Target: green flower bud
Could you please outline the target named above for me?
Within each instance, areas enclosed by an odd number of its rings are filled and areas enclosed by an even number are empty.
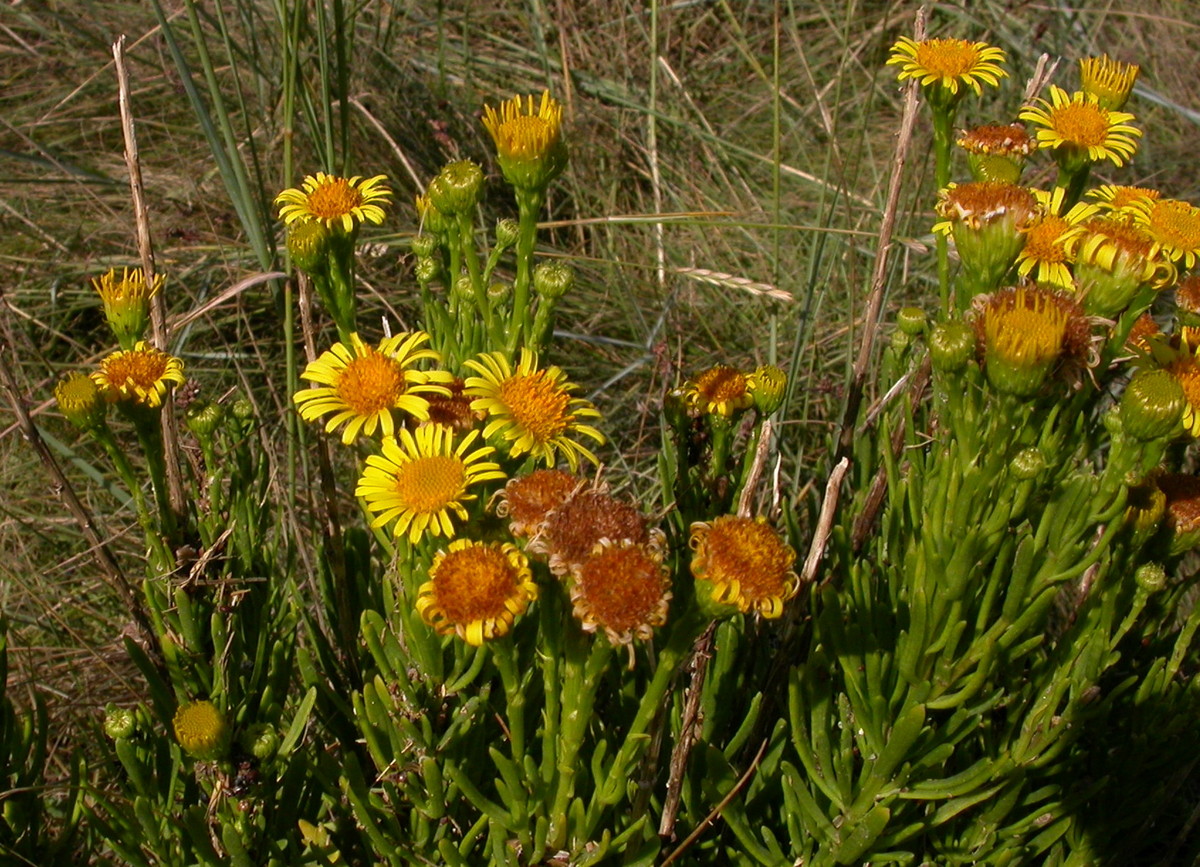
[[[1162,565],[1156,562],[1142,564],[1135,572],[1135,582],[1139,588],[1149,594],[1153,594],[1165,588],[1167,584],[1167,575]]]
[[[747,377],[749,390],[753,398],[754,404],[759,413],[765,416],[769,415],[780,407],[786,394],[787,382],[787,374],[781,369],[773,365],[764,365],[759,367]]]
[[[234,402],[231,408],[232,417],[240,421],[252,421],[255,417],[255,412],[253,404],[248,400],[244,398],[240,398]]]
[[[572,288],[574,280],[574,270],[569,266],[557,262],[539,263],[534,269],[532,277],[533,287],[536,293],[541,297],[552,300],[560,298]]]
[[[519,223],[515,220],[508,218],[497,220],[495,231],[496,246],[500,249],[506,249],[516,244],[520,234]]]
[[[321,222],[317,221],[293,222],[287,229],[287,247],[294,265],[303,272],[310,275],[321,273],[327,270],[331,231]]]
[[[917,336],[925,332],[927,325],[927,317],[924,311],[915,307],[905,307],[898,312],[896,320],[899,331],[909,336]]]
[[[188,407],[185,418],[185,422],[189,430],[200,440],[206,440],[213,435],[224,419],[224,409],[218,404],[202,400],[196,400]]]
[[[121,348],[127,351],[143,338],[150,319],[151,299],[158,294],[163,283],[163,276],[157,275],[151,284],[147,283],[143,269],[124,269],[119,277],[114,268],[99,278],[91,281],[101,298],[107,320]]]
[[[968,324],[960,320],[952,320],[938,324],[932,331],[928,340],[931,362],[935,370],[940,373],[956,373],[962,371],[975,356],[976,348],[976,339],[974,331]]]
[[[114,740],[119,740],[131,737],[136,732],[136,715],[131,709],[115,707],[117,706],[110,704],[106,708],[106,714],[103,726],[107,736]]]
[[[512,290],[512,284],[504,281],[495,281],[489,285],[487,292],[489,299],[494,303],[498,303],[503,301],[508,298]]]
[[[1041,450],[1035,447],[1030,447],[1020,451],[1010,460],[1009,469],[1013,476],[1020,480],[1033,480],[1047,468],[1047,462]]]
[[[424,285],[432,282],[436,280],[441,270],[441,265],[434,257],[425,257],[417,259],[414,269],[414,274],[419,284]]]
[[[471,212],[478,202],[484,178],[482,170],[478,165],[468,159],[448,163],[429,185],[428,196],[432,205],[444,215],[453,216]]]
[[[471,297],[473,294],[473,287],[471,279],[468,274],[460,274],[458,278],[454,281],[454,291],[464,297]]]
[[[412,238],[411,243],[412,252],[420,259],[433,256],[438,246],[438,242],[436,238],[429,234],[424,233],[416,235]]]
[[[249,726],[244,730],[239,738],[239,744],[244,751],[260,761],[268,761],[276,755],[280,742],[278,731],[274,727],[267,724],[257,723]]]
[[[1186,403],[1184,392],[1178,380],[1168,372],[1161,370],[1140,370],[1131,380],[1121,398],[1119,410],[1124,429],[1132,437],[1145,441],[1171,436],[1179,428]]]

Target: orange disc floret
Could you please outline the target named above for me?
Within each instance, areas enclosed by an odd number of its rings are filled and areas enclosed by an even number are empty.
[[[514,537],[527,538],[534,536],[540,531],[550,512],[562,505],[584,482],[579,477],[558,469],[539,469],[528,475],[511,479],[499,493],[495,511],[498,516],[508,518],[510,531]]]

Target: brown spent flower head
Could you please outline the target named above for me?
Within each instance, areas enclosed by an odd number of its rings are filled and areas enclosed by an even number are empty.
[[[644,516],[633,506],[619,501],[603,491],[592,488],[578,491],[549,513],[541,530],[529,543],[529,552],[547,556],[551,572],[561,577],[567,575],[573,566],[582,563],[603,538],[614,541],[627,540],[640,544],[662,544],[662,533],[656,530],[652,533]]]
[[[1030,136],[1024,124],[1018,122],[1010,124],[991,124],[978,126],[968,130],[963,130],[956,141],[958,145],[969,153],[1015,157],[1026,157],[1037,149],[1037,142]]]
[[[799,578],[793,570],[796,553],[763,518],[747,518],[725,515],[706,522],[696,522],[691,525],[690,545],[693,551],[691,570],[696,581],[707,585],[696,589],[703,606],[705,597],[720,606],[733,606],[742,613],[756,612],[767,618],[775,618],[782,614],[784,603],[795,595],[799,588]]]
[[[1190,314],[1200,314],[1200,274],[1191,274],[1181,280],[1175,287],[1175,298],[1178,308]]]
[[[538,594],[526,557],[511,543],[489,544],[462,539],[450,542],[449,549],[437,552],[429,571],[429,579],[419,588],[416,609],[423,620],[440,634],[454,633],[472,646],[480,646],[485,641],[508,634],[517,616],[522,615]]]
[[[671,596],[669,571],[664,565],[664,553],[661,548],[636,543],[627,539],[615,542],[604,538],[583,561],[571,567],[571,598],[574,614],[585,631],[592,632],[602,629],[613,645],[630,645],[634,639],[649,640],[654,629],[666,623]]]
[[[1171,532],[1172,538],[1170,549],[1172,554],[1181,554],[1196,547],[1200,542],[1200,478],[1192,475],[1177,473],[1162,473],[1155,476],[1155,482],[1166,498],[1166,525]]]
[[[725,365],[717,365],[702,372],[694,382],[684,384],[685,398],[689,407],[695,412],[701,414],[720,415],[728,418],[754,405],[754,397],[750,383],[744,374],[732,367]]]
[[[1033,286],[1006,288],[976,300],[973,319],[979,350],[990,382],[1000,391],[1022,397],[1030,396],[1039,390],[1056,365],[1070,376],[1087,363],[1092,353],[1091,327],[1082,307],[1071,294]]]
[[[496,496],[495,514],[502,518],[509,518],[509,531],[516,538],[529,538],[538,534],[549,514],[564,503],[574,492],[586,483],[579,477],[558,469],[539,469],[525,476],[512,478]]]
[[[1138,65],[1116,61],[1105,54],[1098,57],[1080,58],[1080,70],[1081,88],[1083,92],[1095,98],[1102,107],[1112,110],[1119,110],[1126,104],[1136,82],[1140,69]]]
[[[459,376],[444,386],[450,391],[449,395],[444,395],[431,393],[424,396],[428,404],[429,421],[421,423],[439,424],[461,433],[471,430],[475,426],[475,422],[483,419],[483,414],[473,412],[470,406],[472,399],[464,394],[464,380]]]
[[[990,181],[981,181],[949,186],[940,192],[936,211],[947,222],[935,226],[935,230],[948,231],[951,224],[960,224],[972,230],[978,230],[998,220],[1010,217],[1016,230],[1024,229],[1038,213],[1038,201],[1028,189],[1009,183]]]

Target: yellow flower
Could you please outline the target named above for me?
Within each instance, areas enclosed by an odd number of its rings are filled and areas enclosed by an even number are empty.
[[[977,299],[973,321],[989,381],[999,391],[1025,398],[1037,392],[1056,364],[1068,365],[1086,363],[1091,353],[1090,324],[1082,308],[1072,295],[1041,288],[1023,286],[1002,290]]]
[[[1124,212],[1132,209],[1140,203],[1158,199],[1161,195],[1158,190],[1133,186],[1115,185],[1105,184],[1091,190],[1086,194],[1090,198],[1095,199],[1100,206],[1109,211]]]
[[[690,545],[692,549],[691,571],[696,580],[705,584],[697,593],[719,606],[734,606],[742,613],[757,612],[768,618],[776,618],[782,613],[784,603],[795,595],[799,587],[799,578],[793,570],[796,553],[762,517],[754,519],[733,516],[720,516],[711,521],[692,523],[690,530]]]
[[[1186,404],[1183,410],[1183,425],[1193,437],[1200,437],[1200,365],[1190,352],[1175,350],[1173,359],[1166,365],[1165,370],[1174,377],[1182,388]]]
[[[1111,59],[1107,54],[1098,57],[1084,58],[1080,59],[1080,70],[1081,88],[1083,92],[1095,98],[1102,107],[1112,110],[1119,110],[1125,105],[1131,93],[1140,70],[1138,65],[1125,63]]]
[[[438,354],[434,350],[417,348],[430,337],[423,331],[384,338],[377,348],[363,343],[357,334],[351,334],[351,346],[339,342],[307,366],[300,377],[323,386],[297,392],[293,397],[303,419],[313,421],[328,413],[335,413],[325,425],[328,433],[343,424],[342,441],[349,446],[361,434],[372,437],[379,428],[385,436],[393,436],[395,429],[393,410],[400,410],[420,420],[429,419],[429,401],[424,395],[448,395],[453,376],[447,372],[414,370],[411,366],[421,360],[439,361]]]
[[[561,505],[585,483],[578,477],[557,469],[538,469],[528,475],[510,479],[498,494],[495,509],[497,516],[509,519],[509,531],[516,538],[527,538],[536,535],[541,529],[550,513]]]
[[[539,369],[536,351],[524,349],[515,372],[504,352],[485,353],[478,359],[466,360],[465,365],[480,375],[466,379],[465,394],[472,397],[471,410],[486,412],[489,420],[483,432],[486,440],[498,433],[509,445],[509,453],[514,459],[526,453],[552,467],[559,453],[565,458],[573,471],[577,471],[581,456],[595,464],[599,461],[590,450],[571,437],[581,435],[602,444],[605,438],[597,429],[579,420],[589,418],[597,418],[601,415],[590,402],[570,395],[578,387],[567,381],[564,372],[556,366]]]
[[[1159,244],[1125,214],[1114,212],[1113,216],[1088,220],[1083,225],[1084,231],[1075,248],[1075,275],[1080,288],[1085,292],[1085,305],[1090,313],[1107,318],[1114,317],[1127,307],[1141,287],[1145,285],[1162,288],[1175,281],[1176,270],[1170,261],[1162,256]]]
[[[100,361],[99,370],[91,375],[96,385],[110,403],[127,402],[151,408],[159,408],[171,382],[180,386],[186,381],[181,360],[139,340],[132,351],[116,351]]]
[[[983,43],[951,38],[930,39],[919,42],[907,37],[901,37],[892,47],[888,65],[900,65],[898,80],[914,79],[924,87],[939,86],[956,96],[961,86],[970,87],[979,96],[982,92],[980,81],[997,87],[1000,79],[1007,76],[1007,71],[1000,65],[1006,58],[1001,49]]]
[[[696,413],[729,417],[754,405],[754,396],[749,379],[738,370],[726,365],[716,365],[702,372],[694,382],[686,382],[683,388],[684,397],[689,407]]]
[[[1059,187],[1049,194],[1034,191],[1045,210],[1025,231],[1025,243],[1017,258],[1018,276],[1031,277],[1040,284],[1060,289],[1073,290],[1075,286],[1069,263],[1073,260],[1073,247],[1083,232],[1082,223],[1097,212],[1098,206],[1093,204],[1077,203],[1065,214],[1060,215],[1065,190]]]
[[[1165,256],[1173,262],[1182,262],[1185,268],[1192,269],[1200,256],[1200,210],[1187,202],[1169,199],[1146,198],[1131,206],[1136,221],[1159,246]]]
[[[567,150],[562,137],[562,106],[549,95],[548,91],[544,91],[536,108],[532,94],[524,100],[519,96],[501,103],[499,110],[489,106],[484,107],[483,123],[495,143],[498,160],[505,178],[518,189],[541,190],[563,171],[567,162]]]
[[[1050,86],[1050,100],[1038,99],[1040,106],[1029,106],[1020,113],[1020,118],[1042,127],[1036,133],[1040,148],[1053,148],[1057,155],[1084,158],[1090,162],[1108,160],[1120,167],[1132,157],[1137,148],[1136,139],[1142,135],[1141,130],[1129,124],[1134,115],[1103,108],[1094,97],[1082,92],[1071,94],[1056,86]]]
[[[993,289],[1003,281],[1026,241],[1025,232],[1039,212],[1037,200],[1028,189],[1010,183],[983,181],[950,186],[940,192],[936,210],[943,220],[932,227],[934,232],[952,234],[962,265],[962,287],[972,294]]]
[[[197,759],[209,761],[223,757],[228,748],[229,734],[228,723],[219,709],[211,701],[200,701],[181,705],[173,717],[173,726],[176,739],[185,752]]]
[[[538,594],[526,557],[511,543],[487,544],[463,539],[451,542],[448,551],[438,551],[429,570],[429,578],[418,590],[416,609],[423,620],[440,634],[455,633],[470,645],[479,647],[485,641],[508,634],[517,616],[522,615]]]
[[[63,414],[74,426],[83,431],[93,430],[103,424],[107,405],[94,380],[86,374],[76,371],[69,374],[56,385],[54,393],[58,407]]]
[[[376,528],[395,521],[393,533],[398,538],[406,535],[413,545],[426,533],[452,538],[455,534],[452,516],[464,521],[468,517],[465,504],[478,498],[468,489],[483,482],[505,478],[497,463],[484,460],[495,451],[486,446],[471,450],[478,437],[478,431],[471,432],[455,447],[453,430],[435,425],[425,425],[412,432],[400,428],[398,437],[388,437],[381,442],[382,454],[369,456],[354,495],[364,499],[368,511],[372,513],[371,527]]]
[[[163,277],[157,274],[151,285],[147,284],[143,270],[138,268],[131,271],[125,267],[119,279],[115,267],[99,278],[93,278],[92,283],[101,298],[106,318],[122,349],[129,349],[144,336],[150,317],[150,301],[159,291],[163,283]]]
[[[664,552],[661,548],[638,544],[628,540],[616,542],[604,538],[584,560],[572,567],[570,596],[574,615],[580,622],[584,631],[594,632],[601,628],[613,645],[630,645],[634,639],[647,640],[653,636],[653,630],[666,622],[670,598],[670,573],[664,565]]]
[[[365,179],[355,176],[348,179],[320,172],[305,177],[300,188],[291,188],[279,193],[274,202],[282,205],[279,216],[287,224],[312,221],[321,222],[330,229],[338,228],[349,234],[356,226],[366,222],[381,224],[385,215],[382,205],[388,202],[392,192],[386,187],[386,176],[380,175]]]

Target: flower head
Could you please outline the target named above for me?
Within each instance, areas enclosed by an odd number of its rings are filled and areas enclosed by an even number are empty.
[[[762,365],[746,376],[747,386],[757,410],[764,416],[770,415],[781,406],[786,395],[787,375],[782,369],[774,365]]]
[[[902,36],[892,47],[887,64],[901,66],[897,76],[899,80],[914,79],[927,89],[938,88],[948,93],[952,98],[958,96],[961,88],[969,87],[978,95],[982,94],[981,82],[997,87],[1000,79],[1007,76],[1007,71],[1000,65],[1006,58],[1001,49],[983,43],[951,38],[941,38],[918,41]]]
[[[585,559],[572,567],[570,596],[574,614],[585,631],[592,632],[602,629],[611,643],[629,645],[634,639],[647,640],[652,637],[653,630],[666,622],[670,598],[670,575],[663,562],[665,554],[661,548],[638,544],[628,540],[614,541],[606,539],[597,544]]]
[[[128,268],[124,268],[119,278],[115,267],[99,278],[93,278],[92,284],[100,296],[107,320],[121,348],[129,350],[143,337],[150,318],[150,301],[160,291],[163,281],[162,275],[156,275],[154,280],[148,284],[143,270],[139,267],[131,272]]]
[[[1023,124],[1014,123],[1003,125],[983,125],[962,132],[955,142],[966,151],[973,179],[977,181],[995,181],[1015,184],[1019,180],[1026,158],[1037,149],[1036,141],[1030,136]]]
[[[72,425],[83,431],[93,430],[101,426],[104,422],[107,405],[95,381],[86,374],[76,371],[70,373],[55,386],[54,395],[59,409]]]
[[[1200,545],[1200,478],[1182,473],[1162,473],[1155,476],[1155,482],[1166,498],[1166,524],[1171,534],[1170,553],[1174,555],[1182,554]]]
[[[1106,109],[1117,110],[1123,108],[1131,93],[1140,70],[1138,65],[1120,62],[1112,59],[1106,54],[1099,57],[1080,58],[1080,70],[1081,88],[1084,93],[1096,99],[1099,105]]]
[[[1105,184],[1091,190],[1087,193],[1088,197],[1095,200],[1103,210],[1121,212],[1131,211],[1141,203],[1157,199],[1161,196],[1159,191],[1155,189],[1130,186]]]
[[[550,511],[537,535],[530,541],[529,551],[548,556],[550,571],[559,576],[566,575],[572,567],[583,562],[602,539],[631,541],[635,543],[661,545],[663,538],[661,531],[650,529],[644,516],[633,506],[616,500],[604,491],[592,488],[576,491],[559,506]]]
[[[354,495],[364,498],[367,510],[373,514],[372,529],[395,521],[393,532],[397,538],[407,535],[410,543],[416,544],[424,534],[452,538],[455,534],[453,517],[463,521],[468,517],[465,504],[478,498],[470,489],[483,482],[505,478],[497,463],[485,460],[495,450],[486,446],[472,449],[478,436],[478,431],[469,432],[455,447],[453,430],[435,425],[425,425],[412,432],[402,428],[397,436],[382,440],[382,455],[369,456]]]
[[[509,531],[516,538],[529,538],[539,533],[549,514],[564,503],[570,496],[584,484],[582,479],[558,469],[539,469],[525,476],[512,478],[498,494],[495,510],[498,517],[509,518]]]
[[[950,186],[940,192],[936,211],[944,219],[933,227],[934,231],[952,234],[970,286],[983,290],[994,288],[1003,280],[1026,241],[1025,232],[1039,212],[1036,197],[1028,189],[1008,183],[985,181]]]
[[[181,705],[173,717],[174,736],[185,752],[197,759],[208,761],[221,758],[228,749],[229,737],[229,727],[225,717],[211,701],[200,701]]]
[[[1148,233],[1124,215],[1115,215],[1087,220],[1083,225],[1083,232],[1075,246],[1075,276],[1080,287],[1085,293],[1085,306],[1089,313],[1108,318],[1114,317],[1127,307],[1143,284],[1160,288],[1174,281],[1176,272],[1171,263],[1162,256],[1160,246]]]
[[[1057,156],[1075,161],[1096,162],[1107,160],[1120,167],[1132,157],[1137,148],[1136,139],[1142,135],[1141,130],[1129,124],[1134,115],[1105,108],[1092,96],[1083,92],[1071,94],[1056,86],[1050,86],[1050,100],[1038,99],[1039,105],[1027,107],[1020,114],[1020,118],[1040,126],[1036,134],[1040,147],[1054,149]]]
[[[1138,371],[1131,379],[1120,399],[1120,417],[1124,430],[1136,439],[1146,441],[1166,437],[1175,433],[1180,424],[1187,401],[1182,387],[1178,380],[1165,370],[1145,369]]]
[[[332,229],[338,229],[349,234],[359,225],[368,222],[379,225],[386,216],[382,206],[388,202],[391,192],[386,185],[386,176],[380,175],[365,179],[357,175],[349,179],[318,172],[304,178],[299,188],[290,188],[277,195],[275,202],[282,205],[279,216],[285,223],[317,221]]]
[[[707,598],[719,606],[734,606],[742,613],[757,612],[768,618],[778,617],[783,612],[783,604],[798,592],[799,578],[793,570],[796,553],[763,518],[752,519],[734,516],[721,516],[707,522],[696,522],[691,525],[690,545],[693,551],[691,569],[696,581],[706,584]]]
[[[1187,202],[1169,199],[1145,198],[1130,207],[1136,221],[1159,246],[1164,255],[1173,262],[1182,262],[1184,267],[1192,269],[1200,257],[1200,209]]]
[[[91,375],[96,385],[110,403],[129,403],[151,408],[159,408],[170,384],[182,385],[186,381],[181,360],[143,342],[139,341],[132,350],[115,352],[101,360],[98,370]]]
[[[502,102],[498,110],[489,105],[484,107],[483,123],[495,143],[499,163],[506,179],[518,189],[541,190],[562,172],[567,162],[567,150],[562,137],[562,106],[544,90],[536,107],[533,95],[529,95],[523,100],[521,96]]]
[[[1056,365],[1077,365],[1085,363],[1091,352],[1090,324],[1081,306],[1070,294],[1034,287],[1023,286],[1001,290],[976,300],[974,324],[988,379],[997,390],[1024,398],[1036,393]]]
[[[418,590],[416,608],[423,620],[440,634],[455,633],[470,645],[479,647],[485,641],[508,634],[517,616],[522,615],[538,594],[526,557],[511,543],[489,544],[462,539],[450,542],[449,549],[437,552],[429,571],[429,579]]]
[[[1185,400],[1182,419],[1185,428],[1194,437],[1200,437],[1200,365],[1192,353],[1184,350],[1174,350],[1173,355],[1164,368],[1179,384],[1182,389]]]
[[[726,365],[715,365],[701,373],[694,382],[684,383],[684,398],[689,408],[697,414],[730,417],[754,405],[754,397],[748,377],[734,368]]]
[[[1038,196],[1046,211],[1036,218],[1025,231],[1026,241],[1017,258],[1018,276],[1030,277],[1040,284],[1055,288],[1074,290],[1074,281],[1069,265],[1073,258],[1073,247],[1083,231],[1081,223],[1099,210],[1095,204],[1077,203],[1065,214],[1060,214],[1065,191],[1056,187],[1052,194]]]
[[[320,386],[299,391],[293,397],[304,420],[315,420],[328,413],[334,413],[326,423],[327,433],[345,423],[341,441],[349,446],[361,434],[372,437],[379,428],[385,436],[393,436],[395,429],[393,411],[398,410],[424,421],[430,417],[429,396],[450,394],[447,386],[454,380],[451,374],[440,371],[419,371],[412,366],[420,360],[439,361],[438,354],[434,350],[419,347],[430,338],[424,331],[384,338],[376,348],[363,343],[357,334],[351,334],[349,347],[340,341],[307,366],[301,377]]]
[[[471,410],[486,412],[488,420],[483,437],[501,436],[507,443],[510,456],[514,458],[527,454],[551,467],[560,453],[574,472],[577,468],[581,457],[598,464],[596,456],[586,447],[571,437],[581,435],[602,444],[605,437],[593,426],[583,423],[581,419],[598,418],[600,414],[590,402],[570,395],[576,388],[557,365],[539,369],[536,351],[524,349],[515,371],[503,352],[486,353],[464,364],[480,375],[466,379],[465,394],[472,397]]]

